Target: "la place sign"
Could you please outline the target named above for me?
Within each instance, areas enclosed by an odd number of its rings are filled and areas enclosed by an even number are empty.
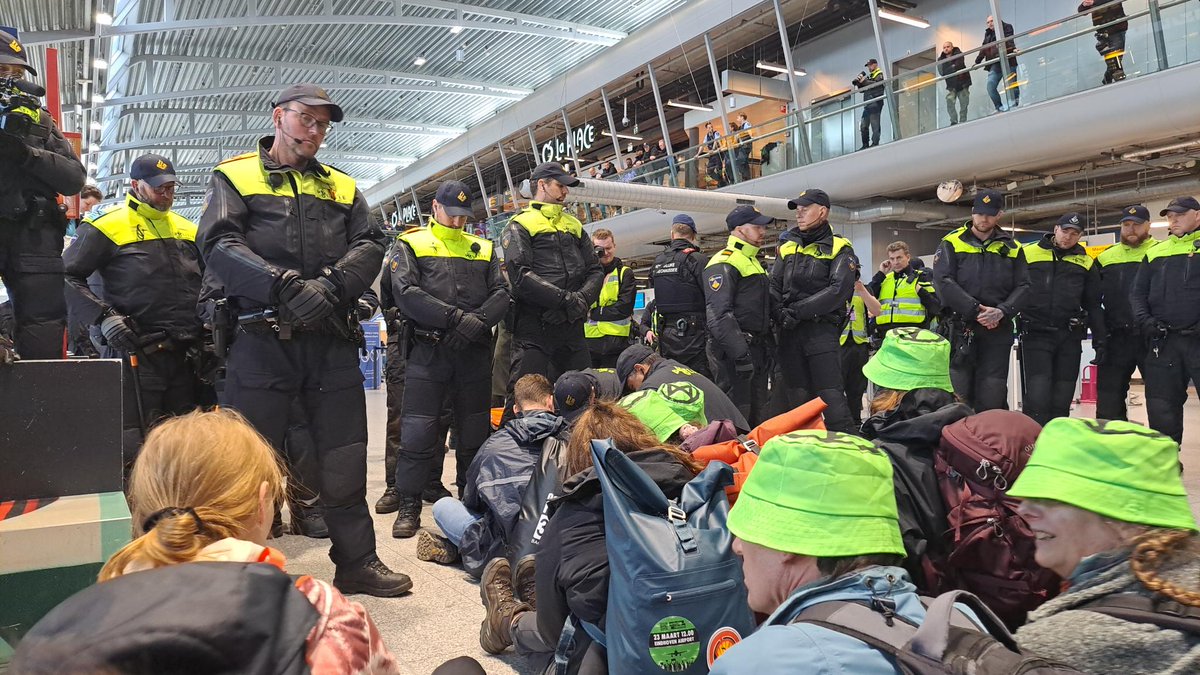
[[[418,206],[414,203],[404,206],[400,211],[393,211],[389,219],[389,223],[394,230],[403,224],[417,221],[419,218]]]
[[[568,148],[568,139],[567,134],[550,140],[541,147],[541,158],[542,162],[558,161],[571,154]],[[570,140],[577,152],[584,152],[590,150],[596,141],[597,135],[597,129],[589,123],[581,127],[571,130]]]

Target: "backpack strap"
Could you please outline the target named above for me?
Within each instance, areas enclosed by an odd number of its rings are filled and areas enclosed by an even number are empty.
[[[571,614],[565,622],[553,655],[553,667],[552,672],[556,675],[567,675],[571,655],[575,647],[575,635],[578,629],[576,625],[578,623],[594,642],[606,648],[605,636],[599,627],[594,624],[583,621]]]
[[[894,657],[913,642],[913,650],[922,653],[917,647],[919,634],[924,630],[949,636],[950,626],[978,632],[979,628],[967,615],[956,609],[953,596],[947,604],[953,610],[945,616],[946,625],[936,621],[927,629],[934,616],[929,611],[940,612],[937,600],[953,594],[948,593],[938,598],[920,597],[920,601],[927,610],[926,620],[919,626],[906,618],[894,613],[895,603],[887,600],[865,601],[831,601],[819,603],[800,612],[791,623],[809,623],[856,638]],[[946,651],[943,644],[937,660]]]
[[[1099,613],[1135,623],[1147,623],[1166,629],[1174,630],[1200,636],[1200,607],[1189,606],[1175,601],[1157,597],[1151,598],[1135,593],[1119,593],[1102,597],[1080,606],[1077,609]]]
[[[978,618],[984,630],[1010,651],[1019,652],[1015,639],[1002,622],[977,596],[965,591],[956,590],[941,594],[928,606],[925,620],[913,638],[911,647],[913,651],[923,656],[941,662],[949,645],[951,628],[955,623],[953,619],[955,614],[962,614],[956,609],[955,604],[962,604]],[[970,630],[978,630],[977,626],[971,625]]]

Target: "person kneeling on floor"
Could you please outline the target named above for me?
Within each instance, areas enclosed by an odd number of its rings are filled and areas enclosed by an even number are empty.
[[[523,494],[539,460],[546,440],[554,436],[565,440],[568,422],[554,413],[553,392],[547,379],[538,373],[520,377],[513,390],[517,416],[486,440],[468,469],[462,501],[449,497],[442,498],[433,505],[433,517],[444,536],[425,528],[418,532],[417,555],[420,560],[449,564],[461,559],[467,572],[478,577],[489,560],[505,555],[521,510]]]

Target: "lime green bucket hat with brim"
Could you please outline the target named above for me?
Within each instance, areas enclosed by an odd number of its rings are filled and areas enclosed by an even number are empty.
[[[925,388],[934,388],[954,393],[950,377],[950,344],[946,339],[928,330],[909,327],[891,330],[886,335],[879,350],[862,369],[866,378],[879,387],[901,391],[909,391]]]
[[[1056,418],[1047,423],[1037,440],[1030,461],[1007,493],[1012,497],[1051,500],[1067,504],[1116,520],[1142,525],[1198,531],[1182,481],[1178,456],[1179,446],[1169,437],[1135,423],[1077,418]]]
[[[681,427],[688,422],[679,416],[663,396],[657,390],[641,390],[628,395],[621,399],[618,403],[640,420],[656,437],[660,443],[666,441]]]
[[[864,439],[847,434],[820,430],[804,430],[777,436],[766,443],[729,514],[727,524],[731,532],[742,540],[778,551],[816,557],[841,557],[874,554],[904,554],[894,492],[892,464],[886,454]]]
[[[708,424],[704,411],[704,405],[705,399],[703,390],[689,382],[669,382],[661,385],[656,390],[673,410],[688,423],[701,427]]]

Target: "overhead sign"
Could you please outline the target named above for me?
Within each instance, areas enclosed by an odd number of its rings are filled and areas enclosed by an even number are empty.
[[[399,211],[394,211],[390,216],[388,220],[391,229],[399,229],[402,225],[413,222],[419,221],[419,210],[417,204],[413,203],[402,207]]]
[[[541,158],[542,162],[559,161],[571,155],[566,134],[550,140],[541,147]],[[571,130],[571,140],[577,153],[582,153],[592,149],[597,137],[597,130],[592,124],[588,123],[583,126]]]

